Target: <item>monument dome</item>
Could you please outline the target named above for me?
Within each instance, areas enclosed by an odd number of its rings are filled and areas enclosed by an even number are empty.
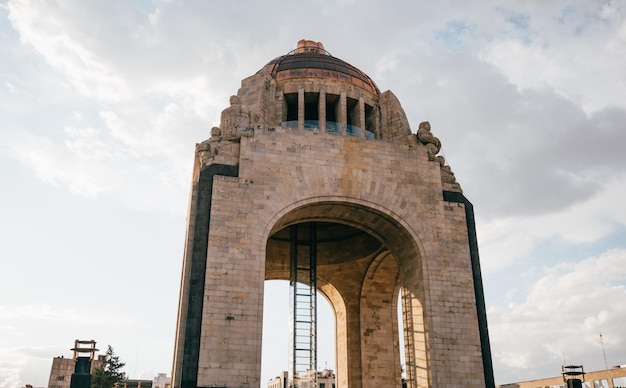
[[[253,75],[243,80],[237,95],[231,98],[231,107],[222,114],[220,127],[223,134],[234,131],[233,125],[240,129],[268,126],[295,129],[374,140],[383,140],[395,142],[406,142],[411,130],[405,113],[395,95],[390,91],[381,92],[373,80],[365,73],[356,67],[330,54],[320,42],[302,39],[297,44],[295,49],[270,61]]]
[[[316,42],[309,40],[302,39],[297,43],[297,48],[282,56],[277,57],[264,66],[258,73],[267,73],[271,75],[273,79],[280,81],[288,79],[310,77],[334,79],[350,83],[366,90],[376,95],[381,93],[372,79],[362,71],[354,66],[340,59],[333,56],[326,50],[321,42]]]

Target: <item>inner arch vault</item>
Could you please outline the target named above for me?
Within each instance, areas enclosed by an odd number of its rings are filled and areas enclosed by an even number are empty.
[[[407,358],[406,373],[407,381],[414,381],[416,386],[428,386],[428,373],[417,374],[417,370],[428,371],[424,344],[425,338],[420,296],[424,295],[423,279],[417,269],[421,267],[419,241],[398,221],[393,219],[389,214],[362,204],[343,201],[331,201],[318,198],[308,204],[302,204],[277,216],[271,222],[268,234],[265,267],[265,280],[290,280],[289,227],[299,224],[305,228],[311,223],[315,223],[317,230],[317,263],[318,291],[326,297],[335,313],[336,325],[337,387],[361,386],[366,378],[366,385],[372,383],[382,386],[399,386],[401,382],[401,372],[397,315],[398,291],[402,286],[403,292],[412,302],[403,304],[405,323],[422,322],[418,330],[411,325],[404,325],[406,342],[405,352],[410,354]],[[420,360],[417,365],[410,360]]]

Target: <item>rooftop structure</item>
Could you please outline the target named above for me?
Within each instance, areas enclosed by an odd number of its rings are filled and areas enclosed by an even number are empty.
[[[61,356],[53,358],[49,380],[48,388],[68,388],[73,387],[72,382],[72,377],[77,371],[80,375],[76,380],[77,382],[82,381],[87,385],[86,381],[90,379],[90,375],[94,369],[98,368],[104,360],[105,355],[100,355],[95,359],[95,355],[98,350],[96,347],[96,341],[92,340],[80,340],[76,339],[74,345],[71,349],[73,353],[72,357],[67,357]]]
[[[552,377],[518,382],[499,385],[498,388],[535,388],[539,387],[560,388],[574,388],[578,387],[585,388],[626,388],[626,366],[618,366],[610,369],[588,372],[584,372],[583,366],[568,365],[563,367],[561,375]],[[579,382],[569,381],[574,379],[579,380]]]

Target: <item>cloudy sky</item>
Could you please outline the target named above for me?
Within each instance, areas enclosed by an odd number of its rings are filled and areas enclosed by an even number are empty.
[[[0,0],[0,349],[0,387],[46,386],[53,356],[70,356],[74,339],[95,339],[102,350],[111,344],[133,378],[148,378],[171,369],[188,196],[195,143],[204,140],[244,78],[253,74],[271,59],[292,50],[300,38],[322,41],[329,52],[369,73],[382,91],[392,90],[400,100],[414,129],[427,119],[443,144],[443,152],[475,209],[496,382],[503,383],[558,375],[563,362],[584,364],[585,370],[605,369],[601,333],[608,367],[626,363],[626,139],[626,1],[574,0],[482,1],[389,1],[357,0],[293,2],[145,0],[129,1],[91,0]],[[273,310],[266,310],[265,319],[275,330],[264,337],[263,382],[286,368],[286,343],[287,299],[284,283],[269,282],[267,294],[274,296]],[[320,366],[334,368],[331,320],[322,317]]]

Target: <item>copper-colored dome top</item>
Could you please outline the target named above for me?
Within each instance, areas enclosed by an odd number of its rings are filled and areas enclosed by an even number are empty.
[[[308,40],[300,40],[296,49],[285,55],[276,58],[271,61],[262,68],[258,73],[268,73],[277,81],[290,79],[307,77],[336,79],[353,84],[377,95],[381,92],[370,77],[357,68],[338,58],[334,57],[325,50],[321,42],[315,42]]]

